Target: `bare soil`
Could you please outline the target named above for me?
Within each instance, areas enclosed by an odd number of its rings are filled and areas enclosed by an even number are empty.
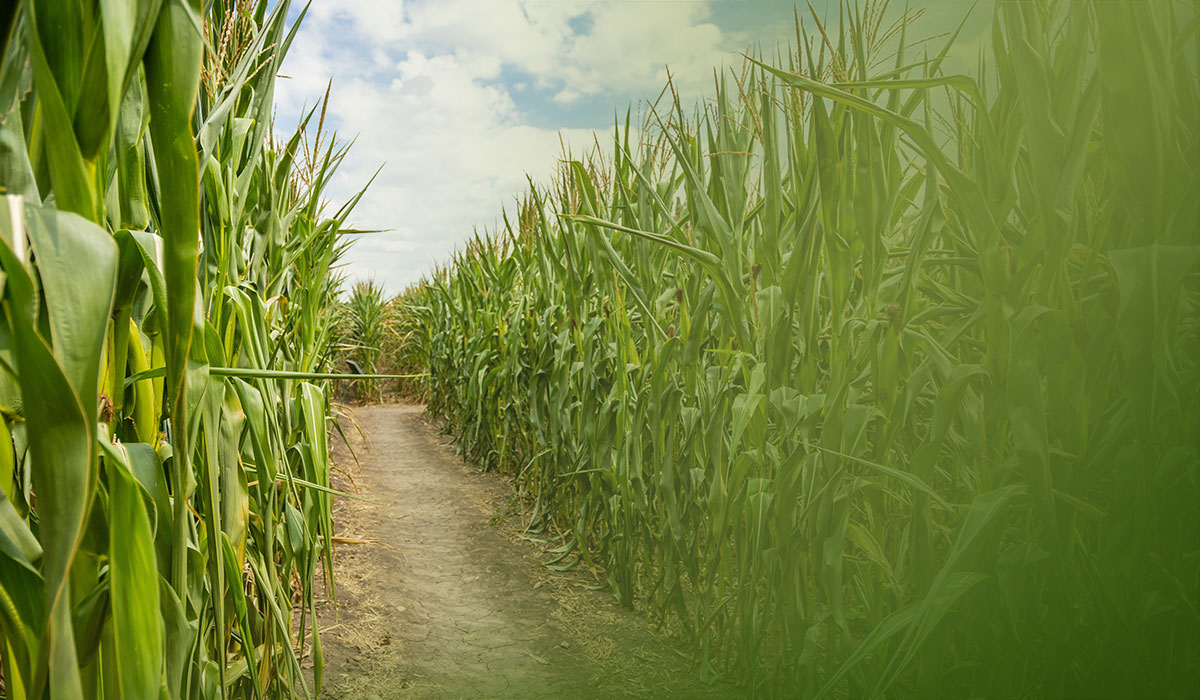
[[[338,438],[335,442],[336,486],[374,502],[337,499],[334,512],[339,543],[336,552],[337,609],[326,599],[319,614],[326,663],[324,696],[333,698],[375,700],[427,700],[485,698],[521,700],[635,698],[727,698],[737,695],[729,688],[699,683],[687,653],[640,615],[619,606],[610,594],[586,589],[583,577],[546,570],[542,547],[520,538],[520,511],[509,482],[495,475],[481,473],[458,458],[448,436],[440,435],[417,406],[389,405],[357,408],[353,415],[366,440],[342,420],[358,463]]]

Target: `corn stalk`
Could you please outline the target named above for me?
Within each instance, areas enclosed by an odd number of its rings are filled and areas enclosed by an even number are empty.
[[[346,152],[308,112],[288,140],[277,141],[272,129],[273,83],[299,23],[288,24],[289,3],[254,0],[29,0],[5,5],[0,73],[0,399],[0,669],[5,699],[310,697],[321,685],[324,658],[313,625],[317,566],[332,563],[327,423],[328,399],[324,379],[333,318],[328,310],[341,286],[337,263],[346,248],[342,225],[358,197],[334,213],[325,211],[322,192]],[[307,687],[299,662],[310,653],[317,687]]]
[[[1200,522],[1200,367],[1197,363],[1200,291],[1200,147],[1194,6],[1181,3],[1000,1],[978,69],[967,76],[945,71],[958,36],[915,42],[913,17],[870,2],[830,26],[814,13],[797,26],[797,50],[717,79],[713,99],[694,117],[668,101],[630,138],[630,118],[616,125],[610,157],[569,161],[555,185],[532,190],[500,232],[473,239],[444,267],[406,293],[410,350],[426,369],[430,410],[456,432],[464,455],[515,478],[532,503],[532,531],[555,543],[551,568],[589,567],[623,604],[649,610],[694,644],[703,673],[741,679],[769,697],[1187,697],[1200,681]]]

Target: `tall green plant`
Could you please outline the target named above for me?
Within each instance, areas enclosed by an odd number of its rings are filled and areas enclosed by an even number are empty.
[[[552,188],[534,188],[502,232],[472,242],[405,298],[419,323],[407,337],[428,371],[429,408],[455,430],[466,455],[515,477],[533,501],[535,530],[562,535],[550,567],[592,567],[621,601],[665,617],[694,643],[704,670],[738,677],[769,695],[808,697],[1188,697],[1200,681],[1200,521],[1200,368],[1196,361],[1200,288],[1200,147],[1194,7],[1179,3],[1000,1],[978,72],[966,76],[945,70],[959,40],[913,41],[911,19],[874,2],[831,27],[814,14],[797,33],[798,51],[720,79],[704,113],[689,119],[677,103],[651,117],[636,141],[618,124],[610,162],[570,162]]]
[[[286,22],[291,4],[249,0],[37,0],[5,5],[0,76],[0,365],[0,668],[5,698],[308,697],[298,650],[310,644],[318,690],[323,666],[320,639],[311,626],[317,562],[330,563],[331,523],[325,389],[318,377],[326,368],[344,220],[357,198],[335,213],[323,212],[322,192],[346,152],[306,115],[294,135],[277,143],[271,127],[274,78],[297,30]]]
[[[353,361],[363,374],[377,374],[381,369],[381,364],[394,353],[392,351],[396,337],[394,311],[383,287],[372,279],[355,283],[348,298],[339,307],[340,317],[340,348],[346,359]],[[353,387],[359,400],[375,399],[382,400],[383,386],[377,378],[353,383]]]

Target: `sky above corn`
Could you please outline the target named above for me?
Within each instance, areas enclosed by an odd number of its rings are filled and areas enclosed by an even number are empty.
[[[328,193],[334,203],[349,198],[383,167],[351,219],[359,229],[387,229],[362,235],[348,256],[346,272],[351,279],[374,278],[394,294],[429,272],[476,230],[495,230],[501,215],[527,187],[526,175],[539,183],[549,180],[565,148],[579,156],[597,140],[608,141],[616,113],[658,96],[669,70],[684,101],[693,101],[711,91],[716,67],[740,66],[740,53],[755,45],[768,54],[794,36],[793,0],[313,0],[276,87],[279,125],[290,127],[304,108],[317,102],[333,79],[327,122],[343,139],[357,139]],[[926,9],[925,32],[951,30],[965,15],[970,3],[953,0],[914,1],[910,5]],[[973,64],[982,37],[978,36],[992,8],[977,7],[956,50],[964,64]],[[835,22],[837,1],[813,0],[819,13],[828,1]]]

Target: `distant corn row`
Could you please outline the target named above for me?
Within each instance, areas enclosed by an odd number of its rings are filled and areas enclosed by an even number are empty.
[[[320,194],[345,152],[305,120],[287,142],[276,142],[271,128],[275,77],[294,36],[287,0],[27,0],[4,4],[0,22],[0,500],[0,698],[281,698],[309,694],[299,660],[310,651],[318,688],[323,674],[320,640],[312,631],[315,568],[331,556],[325,388],[303,375],[323,371],[331,335],[330,307],[341,282],[333,270],[345,247],[340,228],[348,209],[324,214]]]
[[[366,374],[374,374],[395,368],[382,366],[397,355],[396,348],[399,339],[395,327],[396,320],[395,308],[392,299],[388,298],[382,285],[371,279],[354,283],[348,297],[336,306],[337,319],[334,340],[335,347],[346,360],[353,362],[359,371]],[[371,379],[354,382],[347,390],[347,394],[361,401],[382,400],[385,387],[381,380]]]
[[[406,294],[409,349],[427,368],[430,408],[455,430],[466,456],[513,476],[532,499],[535,528],[558,545],[552,566],[594,568],[620,600],[662,617],[694,643],[704,668],[752,683],[770,697],[1187,697],[1200,683],[1200,522],[1200,340],[1199,112],[1195,7],[1178,2],[1001,2],[976,77],[947,73],[958,38],[914,43],[912,21],[874,2],[831,27],[809,17],[796,54],[722,78],[701,116],[688,120],[678,106],[656,110],[637,139],[618,127],[610,161],[569,162],[556,187],[534,190],[502,232],[472,241],[448,266]]]

